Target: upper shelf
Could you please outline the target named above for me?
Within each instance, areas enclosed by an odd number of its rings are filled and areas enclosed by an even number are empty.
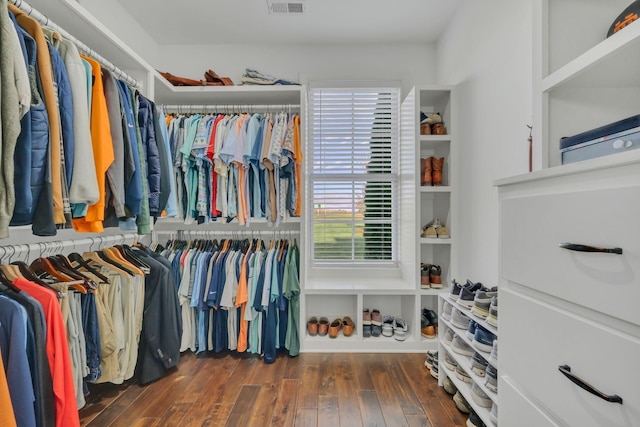
[[[108,28],[98,20],[84,7],[74,0],[28,0],[27,3],[87,46],[124,71],[137,70],[147,71],[153,69],[148,63]]]
[[[214,104],[218,105],[223,104],[235,105],[252,104],[300,104],[303,87],[295,85],[257,86],[173,86],[154,69],[155,85],[154,101],[160,104],[196,104],[203,105]]]
[[[640,24],[634,23],[599,43],[542,80],[542,91],[547,92],[563,87],[585,87],[589,88],[606,87],[639,87],[638,71],[640,67]]]

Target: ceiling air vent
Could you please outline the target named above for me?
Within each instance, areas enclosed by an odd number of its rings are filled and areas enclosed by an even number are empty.
[[[270,15],[275,13],[280,14],[302,14],[304,11],[304,0],[298,0],[294,2],[288,2],[268,0],[267,1]]]

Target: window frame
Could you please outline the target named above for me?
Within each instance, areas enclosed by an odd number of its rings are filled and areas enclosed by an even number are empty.
[[[307,142],[307,207],[306,212],[309,229],[308,259],[310,268],[329,268],[354,267],[364,269],[398,269],[399,257],[398,238],[401,228],[398,209],[400,186],[400,165],[399,154],[402,141],[400,133],[401,88],[399,83],[381,82],[362,83],[350,82],[339,84],[328,82],[309,85],[307,97],[308,135]],[[383,172],[373,173],[358,173],[343,171],[336,173],[315,173],[315,154],[316,140],[315,121],[318,117],[314,103],[317,92],[328,92],[344,92],[354,94],[369,92],[388,95],[389,105],[392,109],[387,115],[390,121],[387,129],[391,145],[388,149],[391,156],[390,173]],[[315,214],[314,185],[321,183],[363,183],[363,192],[369,183],[384,182],[391,186],[390,205],[390,219],[381,221],[381,217],[371,220],[365,218],[357,219],[354,209],[350,221],[334,221],[338,223],[351,223],[351,259],[316,259],[316,243],[315,225],[331,223],[331,220],[318,220]],[[384,224],[391,227],[390,237],[382,237],[390,242],[390,259],[357,259],[355,253],[356,223]],[[379,250],[381,255],[386,255],[387,249],[381,245]],[[352,198],[352,207],[358,206]],[[362,237],[364,240],[366,231],[362,231]],[[376,124],[372,123],[372,131]]]

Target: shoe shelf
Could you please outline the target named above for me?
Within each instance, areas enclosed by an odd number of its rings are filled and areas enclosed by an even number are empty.
[[[450,142],[452,141],[452,136],[449,134],[445,135],[419,135],[419,140],[421,144],[425,144],[427,145],[431,143],[435,143]]]
[[[444,283],[442,288],[421,288],[420,291],[420,295],[433,296],[437,296],[442,293],[447,291],[448,288]],[[419,283],[418,286],[420,286]]]
[[[420,188],[420,192],[423,193],[450,193],[452,190],[451,186],[421,186]]]
[[[450,245],[451,243],[451,239],[449,238],[445,239],[435,238],[422,238],[422,236],[419,240],[420,244],[441,245]]]
[[[490,408],[485,408],[480,406],[473,400],[472,396],[471,385],[457,378],[454,372],[450,371],[444,364],[444,362],[440,362],[440,355],[439,357],[438,370],[439,374],[444,373],[453,383],[471,407],[488,427],[498,427],[491,421],[490,414]]]
[[[490,352],[486,352],[482,350],[476,348],[472,341],[466,335],[466,329],[461,329],[457,327],[450,321],[445,319],[440,314],[440,321],[450,328],[465,342],[475,351],[477,351],[486,359],[488,359],[490,355]],[[444,346],[444,340],[443,343]]]
[[[487,323],[486,320],[480,318],[474,315],[471,309],[469,309],[459,304],[451,298],[450,298],[449,294],[445,294],[440,297],[443,298],[443,301],[448,303],[459,310],[472,320],[474,321],[498,337],[498,332],[497,328]]]
[[[498,404],[498,394],[489,389],[485,384],[485,377],[478,376],[472,369],[471,362],[471,358],[454,352],[452,347],[443,341],[442,346],[447,352],[456,362],[472,379],[481,389],[494,403]],[[444,362],[444,357],[440,358],[439,355],[439,367],[441,359]],[[488,357],[485,357],[486,360]]]

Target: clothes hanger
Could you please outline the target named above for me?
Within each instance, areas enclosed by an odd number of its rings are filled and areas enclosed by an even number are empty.
[[[109,279],[100,272],[93,267],[78,253],[74,252],[67,256],[72,262],[76,262],[78,265],[75,267],[71,266],[76,270],[81,267],[100,279],[103,282],[108,284],[110,283]]]

